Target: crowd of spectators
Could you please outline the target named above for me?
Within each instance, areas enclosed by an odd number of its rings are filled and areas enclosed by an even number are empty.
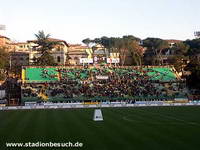
[[[37,97],[41,93],[45,94],[49,98],[59,97],[65,99],[86,99],[97,100],[106,99],[110,100],[115,99],[132,99],[141,98],[145,99],[149,98],[154,99],[158,98],[165,99],[168,97],[173,97],[186,94],[185,87],[180,83],[176,81],[169,81],[165,82],[158,80],[152,80],[152,76],[147,75],[148,70],[135,69],[129,68],[107,67],[101,67],[97,68],[85,68],[79,69],[75,68],[65,69],[57,69],[58,75],[51,75],[52,78],[57,77],[60,79],[57,82],[36,84],[37,83],[28,83],[24,84],[22,89],[23,97]],[[44,70],[40,76],[46,77],[49,75],[47,70]],[[161,74],[159,73],[153,76],[161,76]]]

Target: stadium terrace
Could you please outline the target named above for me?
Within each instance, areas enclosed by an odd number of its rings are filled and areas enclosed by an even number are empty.
[[[123,101],[129,103],[134,103],[135,101],[164,100],[173,100],[177,98],[181,98],[185,99],[187,96],[187,90],[185,87],[185,83],[179,77],[176,73],[174,68],[169,66],[165,67],[127,67],[105,66],[93,67],[95,66],[87,67],[29,67],[31,66],[22,68],[21,102],[23,104],[29,102],[38,102],[36,103],[45,102],[63,102],[67,103],[76,102],[80,102],[84,103],[89,102],[98,102],[96,103],[104,102]]]

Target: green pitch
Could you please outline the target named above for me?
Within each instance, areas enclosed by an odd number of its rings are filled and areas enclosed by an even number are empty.
[[[96,122],[92,121],[94,109],[86,109],[40,110],[31,110],[3,111],[0,112],[0,148],[1,150],[5,149],[5,142],[67,142],[69,141],[74,142],[78,141],[83,143],[83,147],[77,149],[99,150],[175,150],[200,150],[200,107],[193,106],[195,107],[154,107],[132,108],[103,108],[102,110],[104,121],[102,122]],[[53,150],[56,148],[49,148]],[[76,149],[78,148],[71,148]]]

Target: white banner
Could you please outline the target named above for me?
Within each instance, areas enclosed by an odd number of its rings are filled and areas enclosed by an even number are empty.
[[[86,63],[93,63],[93,59],[91,58],[80,58],[80,62],[81,64]]]
[[[97,78],[95,79],[106,80],[110,77],[106,76],[102,76],[100,75],[95,77]]]
[[[107,58],[107,63],[120,63],[120,59],[118,58]]]
[[[61,105],[56,105],[56,104],[53,106],[39,106],[41,105],[33,106],[10,106],[0,107],[1,112],[2,111],[6,110],[10,110],[27,109],[58,109],[62,108],[62,109],[66,108],[67,109],[74,108],[78,108],[82,109],[85,108],[89,108],[106,107],[144,107],[144,106],[148,107],[155,106],[153,107],[161,106],[165,106],[167,107],[172,106],[176,107],[190,105],[200,105],[199,101],[198,103],[176,103],[170,104],[164,103],[163,105],[157,104],[127,104],[101,104],[101,106],[98,105],[100,104],[93,104],[95,105],[89,104],[91,105],[79,104],[72,104],[60,106]]]

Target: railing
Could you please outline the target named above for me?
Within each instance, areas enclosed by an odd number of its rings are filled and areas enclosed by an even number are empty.
[[[144,103],[128,104],[124,103],[117,103],[103,104],[105,103],[97,104],[70,104],[64,103],[61,105],[54,104],[50,105],[39,105],[21,106],[6,106],[0,107],[0,111],[3,110],[12,110],[29,109],[27,110],[34,109],[60,109],[83,108],[100,108],[117,107],[151,107],[172,106],[170,107],[177,106],[200,106],[200,101],[196,102],[180,103],[164,103],[166,102],[160,103],[152,103],[148,102]]]

